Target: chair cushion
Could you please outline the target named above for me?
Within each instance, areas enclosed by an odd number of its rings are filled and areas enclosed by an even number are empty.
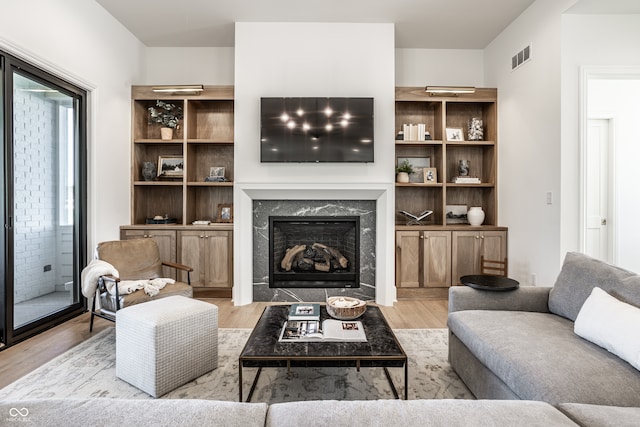
[[[151,297],[144,292],[144,290],[139,290],[127,295],[120,295],[120,308],[128,307],[137,304],[169,296],[179,295],[190,298],[193,297],[192,287],[183,282],[176,282],[172,284],[168,284],[162,289],[160,291],[158,295]],[[107,314],[114,315],[116,308],[116,300],[115,295],[112,295],[104,291],[100,296],[101,310]]]
[[[146,238],[138,239],[102,242],[98,244],[97,249],[98,259],[105,261],[111,264],[118,270],[121,280],[131,280],[150,279],[162,277],[162,262],[157,244],[154,240]]]

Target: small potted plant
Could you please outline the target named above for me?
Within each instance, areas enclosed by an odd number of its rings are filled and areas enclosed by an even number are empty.
[[[155,106],[149,107],[148,110],[150,114],[149,119],[149,124],[162,124],[161,133],[161,137],[163,140],[172,139],[174,129],[179,129],[179,122],[183,117],[183,111],[181,106],[159,100],[157,100]]]
[[[396,181],[402,183],[409,183],[409,175],[414,173],[414,170],[410,162],[406,159],[398,165],[396,169],[397,176]]]

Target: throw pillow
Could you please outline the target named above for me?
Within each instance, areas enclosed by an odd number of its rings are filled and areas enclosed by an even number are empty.
[[[637,330],[640,323],[640,309],[615,298],[596,286],[580,310],[574,325],[574,332],[583,338],[606,349],[629,363],[640,371],[640,335]]]
[[[550,291],[548,304],[550,312],[575,321],[580,309],[594,287],[599,287],[623,301],[636,306],[640,306],[640,276],[627,270],[606,263],[578,252],[567,252],[561,271],[554,286]]]

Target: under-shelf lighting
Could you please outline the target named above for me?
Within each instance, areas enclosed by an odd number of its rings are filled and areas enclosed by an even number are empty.
[[[425,91],[431,95],[442,94],[452,94],[456,95],[461,94],[470,94],[475,93],[476,90],[475,87],[467,86],[426,86]]]
[[[201,84],[197,85],[178,85],[156,86],[152,87],[152,91],[156,93],[172,94],[191,95],[200,95],[201,92],[204,91],[204,86]]]

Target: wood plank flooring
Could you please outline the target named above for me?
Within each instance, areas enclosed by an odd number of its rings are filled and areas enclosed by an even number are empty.
[[[89,334],[89,313],[84,314],[4,350],[0,351],[0,388],[4,387],[100,331],[115,324],[100,318],[95,319],[93,333]],[[447,310],[447,300],[402,300],[395,303],[393,307],[389,306],[380,306],[390,326],[395,329],[446,328]],[[253,328],[265,307],[270,304],[258,302],[243,306],[234,306],[230,299],[204,298],[202,300],[218,305],[218,320],[220,328]]]

